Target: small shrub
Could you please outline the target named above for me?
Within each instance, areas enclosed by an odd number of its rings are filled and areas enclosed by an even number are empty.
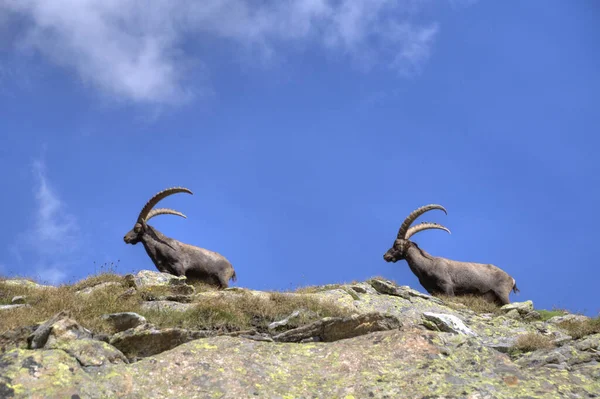
[[[443,300],[447,304],[452,308],[452,303],[456,303],[461,304],[465,306],[469,309],[477,313],[488,313],[497,314],[501,313],[500,307],[494,303],[488,301],[482,297],[473,295],[445,296],[447,295],[437,295],[437,297]]]
[[[186,283],[187,284],[195,287],[195,292],[205,292],[218,291],[217,287],[213,285],[211,285],[202,281],[198,280],[189,279]]]
[[[538,333],[527,333],[519,336],[518,337],[515,344],[513,348],[521,352],[529,352],[541,349],[548,349],[554,347],[554,345],[551,340],[547,337]]]
[[[27,295],[27,301],[32,307],[23,307],[3,311],[0,323],[0,333],[15,328],[29,326],[43,322],[62,310],[70,311],[72,317],[83,326],[96,332],[108,332],[108,327],[99,316],[108,313],[135,311],[139,310],[139,300],[137,296],[126,298],[120,298],[119,295],[123,292],[123,288],[119,286],[109,286],[86,295],[76,294],[72,286],[64,286],[49,288],[32,288],[11,286],[0,282],[0,289],[3,299],[15,295]]]
[[[584,321],[570,320],[565,321],[558,324],[559,327],[565,329],[570,336],[574,339],[578,339],[588,335],[600,333],[600,316],[595,318],[589,319]]]

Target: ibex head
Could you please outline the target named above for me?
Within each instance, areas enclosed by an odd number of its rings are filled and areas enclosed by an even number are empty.
[[[447,214],[446,210],[442,205],[431,204],[419,208],[409,214],[400,227],[397,237],[392,246],[383,256],[384,260],[387,262],[396,262],[405,258],[407,249],[413,244],[409,240],[411,236],[421,231],[428,229],[440,229],[450,233],[450,230],[443,226],[435,223],[424,222],[415,226],[410,227],[413,222],[421,215],[426,212],[434,209],[438,209],[443,211]]]
[[[164,214],[168,214],[180,216],[186,218],[184,214],[174,210],[165,208],[152,209],[160,201],[170,195],[177,193],[184,192],[191,194],[193,194],[189,189],[181,187],[175,187],[173,188],[169,188],[162,191],[153,196],[145,205],[142,209],[134,226],[124,237],[124,243],[133,245],[137,244],[148,231],[147,221],[151,219],[152,217]]]

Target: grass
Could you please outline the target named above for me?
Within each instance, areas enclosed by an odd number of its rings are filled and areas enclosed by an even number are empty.
[[[584,321],[570,320],[572,321],[565,321],[558,324],[559,327],[565,329],[570,336],[574,339],[578,339],[584,337],[588,335],[600,333],[600,315],[599,317],[588,319]]]
[[[500,307],[496,304],[488,301],[481,297],[473,295],[450,296],[442,295],[437,295],[437,297],[445,302],[448,306],[453,307],[453,303],[457,303],[463,305],[469,309],[479,314],[486,313],[498,314],[501,313]]]
[[[0,282],[0,300],[4,302],[9,301],[14,295],[25,295],[31,307],[24,307],[2,311],[2,319],[0,323],[0,333],[11,329],[33,325],[44,321],[62,310],[69,310],[72,317],[85,327],[97,332],[107,331],[108,326],[98,317],[102,314],[127,311],[138,306],[136,298],[124,299],[118,297],[123,290],[121,286],[109,286],[86,295],[77,295],[73,286],[62,286],[54,288],[31,288],[7,285]]]
[[[551,310],[539,309],[541,310],[536,310],[540,315],[541,316],[540,320],[542,321],[546,321],[553,317],[558,316],[562,316],[569,313],[567,311],[559,309],[555,309]]]
[[[204,299],[189,310],[184,312],[160,311],[144,311],[140,313],[150,321],[163,327],[177,327],[193,329],[209,329],[230,332],[251,329],[255,329],[262,332],[267,331],[267,327],[271,322],[284,319],[296,310],[303,309],[300,316],[290,321],[288,327],[293,328],[327,316],[349,316],[349,311],[336,305],[332,302],[302,295],[291,295],[274,292],[264,296],[257,296],[249,293],[239,292],[234,299],[222,295]]]
[[[318,286],[309,286],[299,287],[294,290],[294,292],[301,294],[308,294],[317,293],[330,290],[341,288],[344,284],[326,284],[328,285]]]
[[[538,333],[527,333],[525,334],[519,335],[513,348],[521,352],[529,352],[541,349],[549,349],[555,347],[550,338],[547,337]]]
[[[74,292],[95,286],[103,283],[112,282],[118,282],[124,284],[123,276],[111,272],[107,272],[91,276],[74,284],[68,287]]]
[[[0,334],[8,330],[34,325],[42,322],[63,310],[70,310],[71,317],[87,328],[96,333],[112,333],[110,326],[99,317],[105,314],[130,311],[138,313],[146,317],[149,322],[161,327],[179,327],[193,329],[205,329],[227,331],[239,331],[253,328],[263,332],[271,322],[283,319],[298,309],[308,310],[288,323],[291,328],[327,316],[349,316],[349,311],[329,301],[306,295],[275,292],[259,296],[243,291],[225,292],[221,295],[205,297],[194,303],[194,307],[184,312],[142,310],[141,306],[148,293],[142,290],[126,297],[121,295],[126,289],[123,276],[112,273],[102,273],[70,285],[48,288],[35,288],[24,286],[6,284],[0,281],[0,304],[10,303],[13,296],[24,295],[31,306],[2,311],[0,322]],[[104,282],[121,282],[124,284],[110,285],[83,295],[75,292]],[[195,283],[196,292],[215,291],[213,287]]]

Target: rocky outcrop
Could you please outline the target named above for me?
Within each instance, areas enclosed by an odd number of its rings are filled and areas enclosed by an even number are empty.
[[[573,339],[561,323],[590,320],[579,315],[562,315],[543,322],[531,301],[510,304],[494,313],[481,314],[377,277],[365,282],[325,287],[301,293],[272,293],[235,288],[219,291],[197,292],[182,278],[146,271],[128,277],[119,298],[140,295],[139,312],[106,313],[97,317],[113,332],[100,334],[82,326],[69,311],[60,312],[38,324],[0,332],[0,398],[138,398],[142,397],[163,398],[245,398],[249,397],[284,398],[567,398],[599,397],[600,389],[600,333]],[[321,317],[313,310],[300,307],[253,329],[161,327],[151,319],[172,311],[183,317],[196,317],[193,311],[198,304],[236,302],[248,297],[257,298],[259,305],[288,298],[311,298],[329,306],[336,305],[350,316]],[[542,337],[546,345],[525,353],[517,343],[521,337]]]

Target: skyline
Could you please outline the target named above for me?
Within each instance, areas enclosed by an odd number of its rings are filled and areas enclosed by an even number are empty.
[[[428,203],[442,204],[449,212],[431,211],[417,220],[441,223],[453,232],[425,231],[413,238],[429,254],[456,260],[495,264],[516,279],[520,292],[511,301],[533,300],[536,308],[560,307],[594,316],[600,312],[594,283],[600,276],[594,251],[600,218],[587,208],[600,200],[600,162],[595,153],[599,143],[600,57],[594,49],[600,8],[591,2],[551,4],[535,1],[512,6],[498,2],[389,0],[366,1],[300,0],[254,4],[245,0],[213,0],[201,6],[189,1],[158,1],[145,8],[133,0],[119,1],[0,1],[0,174],[6,192],[1,201],[5,226],[1,231],[0,275],[37,277],[54,285],[84,278],[106,263],[118,264],[118,273],[156,269],[141,246],[125,245],[123,235],[132,228],[142,206],[154,193],[172,186],[188,187],[194,195],[173,195],[159,204],[183,212],[188,217],[157,216],[150,224],[169,237],[221,253],[232,262],[238,278],[234,286],[275,290],[367,279],[379,275],[426,293],[405,262],[387,263],[382,259],[407,214]]]

